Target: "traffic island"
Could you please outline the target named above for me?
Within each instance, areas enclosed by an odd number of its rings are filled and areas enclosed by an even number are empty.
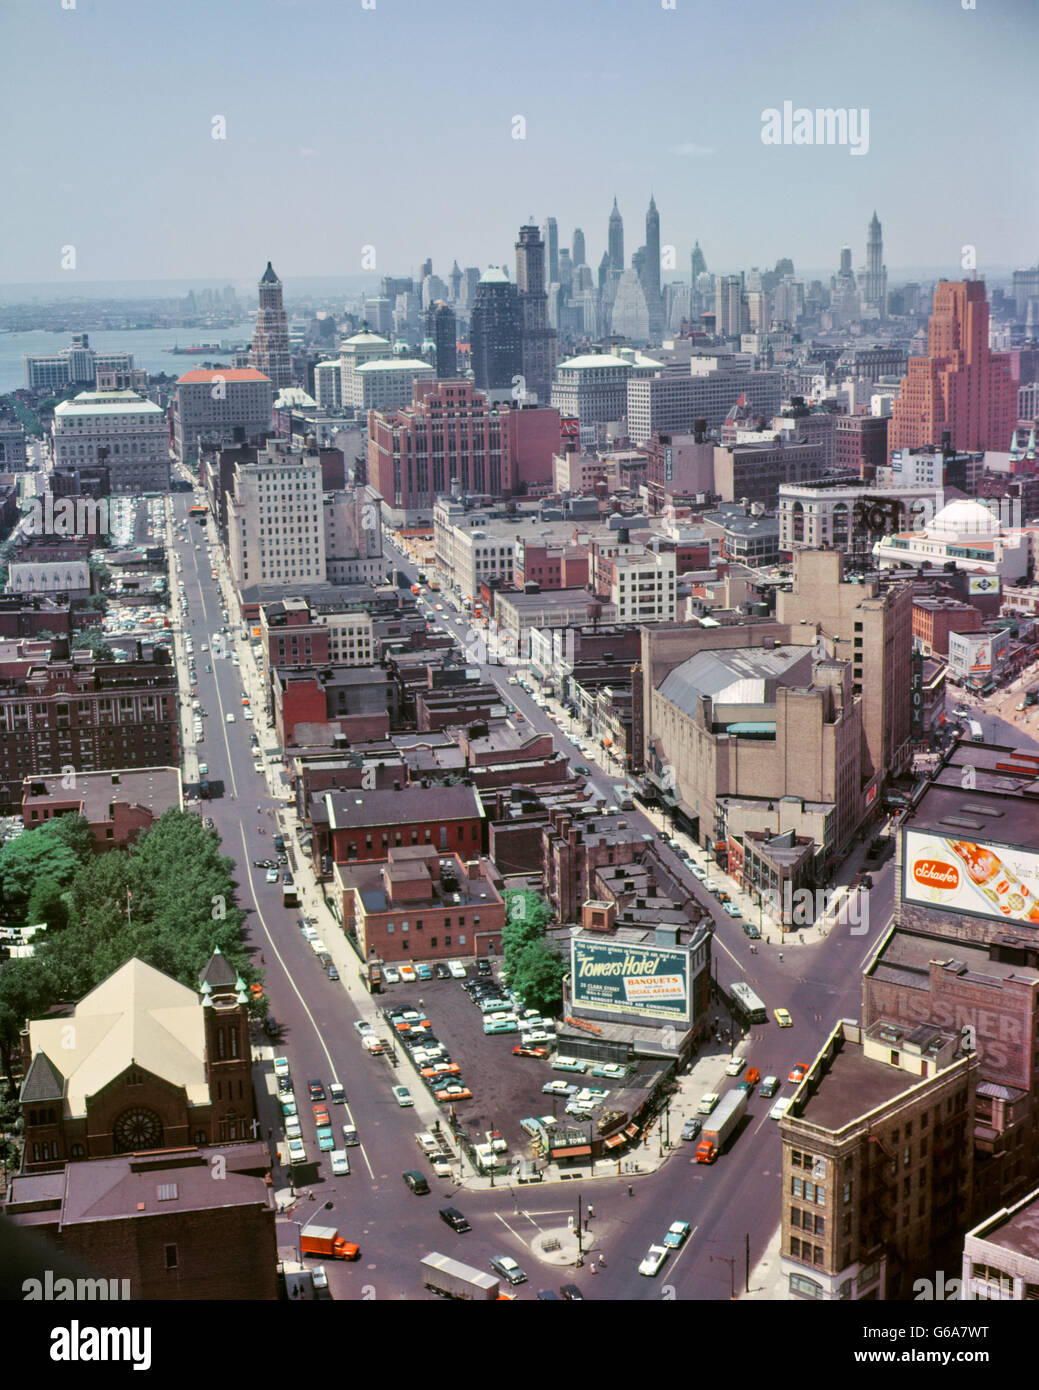
[[[594,1238],[591,1233],[586,1232],[579,1243],[577,1232],[567,1226],[539,1232],[531,1241],[529,1247],[531,1254],[542,1262],[558,1266],[574,1266],[587,1257],[594,1244]]]

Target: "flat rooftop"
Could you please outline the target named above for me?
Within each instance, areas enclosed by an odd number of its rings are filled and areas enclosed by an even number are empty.
[[[116,802],[135,804],[154,809],[159,813],[167,807],[181,807],[181,783],[179,769],[172,767],[77,773],[75,791],[62,787],[67,778],[60,774],[30,777],[23,793],[23,806],[27,808],[43,805],[51,801],[63,804],[78,802],[86,819],[92,823],[107,819],[110,806]]]
[[[806,1123],[834,1132],[839,1131],[862,1116],[890,1102],[919,1083],[921,1079],[884,1063],[865,1057],[861,1045],[846,1041],[822,1074],[820,1084],[803,1106],[800,1118]]]
[[[1018,752],[1013,745],[997,745],[960,741],[953,749],[948,760],[903,822],[903,828],[931,832],[950,838],[979,842],[988,840],[1026,850],[1039,850],[1039,757],[1033,748]],[[970,767],[974,786],[964,789],[964,772]]]
[[[1012,979],[1030,982],[1039,979],[1039,971],[1024,964],[1014,964],[991,959],[989,947],[972,945],[962,940],[951,940],[896,928],[867,972],[872,979],[928,992],[931,961],[938,961],[964,981],[994,984]]]
[[[983,1225],[968,1234],[979,1240],[984,1240],[999,1248],[1034,1259],[1039,1258],[1039,1192],[1035,1192],[1014,1209],[1001,1218],[998,1214],[989,1226]]]

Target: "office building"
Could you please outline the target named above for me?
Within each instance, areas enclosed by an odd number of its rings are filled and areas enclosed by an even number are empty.
[[[661,262],[660,223],[655,201],[652,196],[646,217],[645,257],[642,268],[641,278],[648,315],[648,328],[650,341],[658,341],[664,331],[664,308],[661,290]]]
[[[619,274],[625,269],[623,222],[615,196],[608,222],[607,258],[609,269]]]
[[[724,338],[738,337],[749,329],[749,315],[744,296],[742,275],[716,276],[715,309],[715,331],[718,336]]]
[[[260,607],[261,639],[268,671],[332,666],[367,666],[373,663],[373,620],[370,613],[359,607],[332,606],[312,603],[308,598],[288,597]]]
[[[860,583],[844,577],[844,555],[840,550],[796,551],[793,589],[776,594],[776,620],[789,625],[792,633],[807,629],[825,640],[826,649],[835,657],[851,661],[852,695],[862,703],[863,750],[859,771],[863,787],[874,783],[879,787],[902,772],[910,759],[910,701],[912,638],[912,587],[906,583],[881,590],[876,578]]]
[[[783,1147],[781,1268],[790,1296],[824,1302],[911,1299],[915,1277],[941,1269],[943,1256],[955,1249],[972,1210],[975,1056],[961,1052],[959,1031],[926,1024],[906,1026],[883,1019],[868,1027],[846,1020],[839,1022],[798,1087],[779,1128]]]
[[[883,467],[887,460],[887,438],[889,417],[870,415],[839,415],[834,418],[834,449],[833,464],[836,472],[854,472],[867,481],[874,479],[878,467]]]
[[[928,356],[910,358],[898,398],[893,402],[888,437],[888,453],[901,448],[939,445],[947,432],[955,450],[1006,450],[1017,420],[1016,390],[1007,354],[989,351],[989,312],[983,280],[958,282],[939,281],[928,329]]]
[[[73,385],[97,386],[97,371],[113,371],[125,372],[133,370],[133,354],[121,352],[98,352],[90,347],[88,333],[72,334],[71,344],[55,354],[31,354],[23,355],[25,389],[59,391]]]
[[[961,1301],[1039,1301],[1039,1192],[1033,1190],[1019,1201],[988,1216],[965,1235],[962,1271],[958,1292]]]
[[[437,302],[427,315],[427,332],[429,337],[435,344],[435,372],[438,380],[454,379],[458,376],[456,342],[456,320],[454,310],[445,302]]]
[[[519,239],[515,245],[516,259],[516,286],[521,329],[521,372],[525,394],[521,399],[532,393],[538,403],[547,404],[557,355],[557,333],[549,326],[545,274],[545,245],[536,226],[526,225],[520,228]]]
[[[586,264],[586,250],[584,232],[579,228],[575,228],[572,239],[571,252],[572,263],[575,268]]]
[[[297,585],[325,580],[325,532],[322,513],[322,473],[318,452],[307,453],[273,441],[258,453],[255,462],[239,461],[235,470],[233,488],[227,500],[228,522],[228,551],[231,575],[238,589],[260,584]]]
[[[270,378],[276,391],[292,385],[292,375],[287,316],[283,304],[282,284],[269,261],[258,285],[259,297],[259,309],[250,352],[250,365]]]
[[[177,380],[174,405],[174,446],[177,459],[186,462],[198,460],[200,444],[207,447],[245,443],[271,431],[273,414],[273,385],[270,378],[252,367],[227,369],[193,369]]]
[[[140,496],[143,492],[168,492],[170,478],[169,435],[165,414],[159,406],[135,392],[127,391],[83,392],[70,401],[62,401],[55,407],[53,429],[53,455],[56,466],[77,469],[98,465],[108,468],[110,493]]]
[[[553,217],[548,217],[542,227],[543,240],[547,254],[547,276],[549,284],[560,284],[559,249],[559,244],[557,220]]]
[[[881,224],[875,211],[868,227],[865,271],[862,289],[863,308],[874,311],[876,316],[882,319],[886,317],[887,309],[887,271],[883,261],[883,244]]]
[[[674,434],[693,433],[695,420],[703,418],[709,430],[720,430],[728,414],[742,396],[747,406],[768,420],[778,413],[783,399],[783,372],[769,370],[754,370],[744,356],[713,355],[691,358],[689,376],[662,372],[649,376],[633,373],[627,390],[627,417],[630,437],[637,445],[649,442],[655,432]]]
[[[491,267],[480,277],[470,315],[470,343],[472,368],[476,387],[483,391],[492,393],[497,400],[515,399],[516,379],[522,375],[523,352],[521,315],[516,288],[500,268]]]
[[[637,270],[633,266],[621,273],[616,283],[611,312],[610,331],[612,336],[627,339],[636,344],[646,344],[650,337],[650,315],[642,280]]]

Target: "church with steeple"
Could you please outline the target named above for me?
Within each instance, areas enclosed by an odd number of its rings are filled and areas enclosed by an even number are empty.
[[[188,987],[134,957],[73,1006],[27,1024],[20,1037],[24,1078],[19,1098],[24,1124],[24,1172],[59,1170],[66,1162],[167,1149],[239,1143],[255,1139],[255,1104],[252,1090],[248,992],[245,983],[218,948],[201,973],[197,990]]]

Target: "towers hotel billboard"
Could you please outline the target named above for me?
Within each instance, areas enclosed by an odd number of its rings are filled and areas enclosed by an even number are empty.
[[[689,953],[686,949],[594,940],[575,935],[571,944],[571,987],[573,1004],[595,1011],[671,1021],[690,1021],[689,973]]]
[[[1006,846],[949,838],[930,831],[907,829],[904,833],[903,899],[926,906],[1039,928],[1039,853]]]

